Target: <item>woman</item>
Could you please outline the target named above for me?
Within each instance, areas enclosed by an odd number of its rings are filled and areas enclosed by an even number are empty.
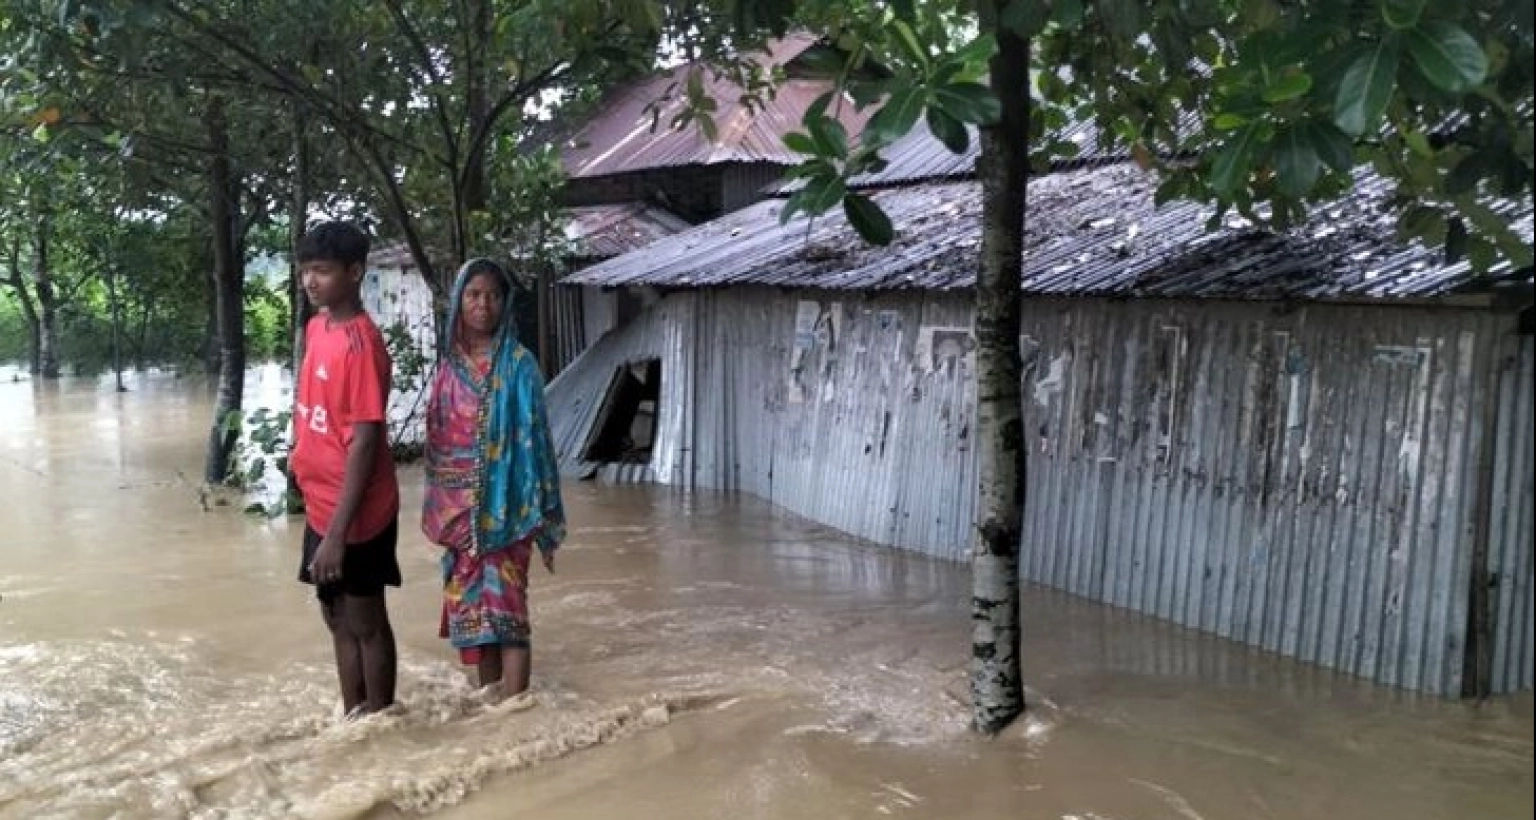
[[[566,533],[558,474],[546,418],[543,380],[532,354],[517,341],[512,313],[511,278],[499,265],[478,258],[461,267],[452,292],[445,332],[450,336],[433,382],[427,414],[426,489],[422,527],[428,538],[445,549],[442,559],[444,591],[441,632],[458,650],[463,664],[476,666],[481,687],[500,685],[501,695],[515,695],[527,690],[530,668],[527,578],[532,552],[537,549],[548,571],[554,572],[554,553]]]

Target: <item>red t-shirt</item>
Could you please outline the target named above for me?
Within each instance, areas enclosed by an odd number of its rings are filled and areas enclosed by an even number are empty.
[[[353,424],[368,422],[386,422],[386,408],[391,385],[391,362],[381,333],[366,312],[332,325],[324,313],[311,319],[306,328],[306,349],[297,385],[294,424],[296,439],[289,463],[304,498],[308,523],[316,531],[325,535],[340,499],[345,477],[348,451],[353,439]],[[380,441],[375,466],[346,535],[347,544],[361,543],[381,533],[399,514],[399,490],[387,437]]]

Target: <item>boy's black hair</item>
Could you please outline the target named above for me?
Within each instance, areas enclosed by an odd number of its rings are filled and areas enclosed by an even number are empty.
[[[370,247],[370,240],[366,234],[350,222],[340,221],[327,221],[312,227],[300,240],[295,251],[300,264],[315,261],[335,261],[349,267],[354,264],[366,265]]]

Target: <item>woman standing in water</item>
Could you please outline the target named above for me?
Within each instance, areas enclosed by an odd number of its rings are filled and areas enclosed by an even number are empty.
[[[425,536],[445,549],[442,559],[444,590],[441,632],[459,652],[463,664],[476,666],[481,687],[500,685],[500,695],[515,695],[527,690],[530,671],[530,633],[527,586],[531,555],[536,549],[548,571],[554,572],[554,554],[566,531],[557,467],[546,418],[543,379],[532,354],[518,342],[512,314],[512,281],[505,270],[490,260],[474,259],[461,266],[452,293],[444,331],[448,336],[430,394],[427,416],[426,489],[422,523]]]

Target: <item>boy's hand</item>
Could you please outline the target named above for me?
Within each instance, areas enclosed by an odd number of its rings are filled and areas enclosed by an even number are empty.
[[[549,573],[554,574],[555,570],[554,558],[555,554],[553,550],[539,550],[543,563]]]
[[[316,584],[332,583],[341,580],[345,546],[340,538],[327,535],[323,539],[316,551],[310,567],[311,576]]]

